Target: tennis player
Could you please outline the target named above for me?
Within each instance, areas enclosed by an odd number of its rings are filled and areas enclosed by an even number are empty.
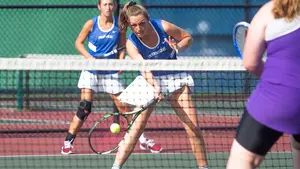
[[[264,157],[278,139],[285,133],[291,134],[291,139],[294,162],[294,169],[300,169],[300,163],[300,89],[300,0],[272,0],[263,5],[255,15],[250,25],[245,44],[243,56],[244,67],[251,73],[261,78],[260,81],[250,96],[245,112],[242,117],[238,128],[236,137],[233,142],[229,159],[227,165],[227,169],[253,169],[259,167]],[[265,63],[262,59],[265,49],[267,52],[267,59]]]
[[[86,22],[77,38],[75,45],[80,54],[81,54],[87,59],[118,59],[116,58],[124,59],[125,55],[125,50],[120,52],[119,56],[114,54],[104,57],[103,54],[107,54],[117,48],[117,46],[125,46],[126,38],[126,31],[120,32],[118,26],[117,19],[112,15],[116,8],[116,0],[98,0],[98,8],[101,14]],[[81,90],[81,100],[76,114],[73,118],[63,145],[61,149],[62,154],[72,154],[73,143],[79,130],[91,112],[93,98],[93,94],[97,92],[107,92],[121,113],[129,111],[129,106],[125,104],[121,104],[116,97],[124,90],[124,86],[119,79],[119,75],[118,71],[101,71],[83,70],[79,79],[78,86]],[[143,133],[140,138],[140,149],[149,150],[153,153],[158,153],[162,150],[161,145],[157,144],[151,139],[146,138],[146,137]],[[84,42],[88,37],[88,50],[85,49]]]
[[[144,7],[133,2],[128,2],[124,7],[120,15],[119,24],[119,29],[126,29],[128,25],[133,32],[130,35],[127,41],[126,46],[128,53],[133,60],[154,59],[168,59],[172,60],[176,59],[176,52],[187,48],[191,45],[192,41],[191,35],[182,29],[164,20],[159,19],[155,20],[150,19],[148,13]],[[192,77],[187,73],[179,71],[148,71],[146,72],[141,72],[140,76],[142,76],[154,87],[157,98],[161,100],[164,98],[159,93],[170,93],[170,101],[171,105],[181,120],[188,135],[194,155],[200,169],[207,169],[207,162],[204,141],[199,128],[197,126],[197,117],[191,97],[191,89],[194,85]],[[137,141],[140,135],[143,131],[146,125],[148,119],[154,107],[150,107],[137,118],[128,134],[120,145],[112,169],[120,169],[132,152]],[[171,37],[175,37],[174,41]]]

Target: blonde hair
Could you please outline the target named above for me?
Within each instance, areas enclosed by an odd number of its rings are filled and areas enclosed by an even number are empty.
[[[132,1],[126,3],[123,8],[119,17],[119,21],[118,24],[120,31],[126,31],[127,28],[129,23],[129,19],[128,18],[132,16],[136,16],[141,14],[144,15],[149,21],[149,15],[147,11],[143,6],[139,5]]]
[[[274,6],[272,11],[276,19],[282,18],[286,18],[287,20],[291,20],[293,19],[300,14],[300,0],[274,0]]]

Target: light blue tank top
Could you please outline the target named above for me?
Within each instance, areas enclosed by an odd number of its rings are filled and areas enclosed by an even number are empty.
[[[100,25],[100,16],[95,16],[97,17],[92,18],[94,24],[92,30],[88,36],[88,51],[94,58],[101,59],[116,59],[119,57],[115,54],[108,54],[112,51],[117,48],[119,42],[120,36],[120,32],[118,28],[118,25],[117,20],[114,16],[113,20],[113,24],[112,27],[108,30],[102,30],[99,25]],[[93,73],[104,74],[108,74],[115,73],[118,71],[89,71]],[[106,56],[105,57],[102,55],[106,54]]]
[[[131,41],[138,50],[145,60],[156,59],[164,59],[173,60],[177,59],[176,54],[176,52],[170,47],[168,43],[163,40],[166,38],[168,39],[169,35],[165,32],[162,26],[162,22],[159,18],[154,20],[150,20],[150,23],[154,29],[156,33],[158,38],[158,42],[155,47],[150,47],[145,44],[133,33],[130,34],[128,39]],[[152,71],[153,75],[156,76],[166,75],[170,74],[174,74],[182,72],[183,71]]]
[[[267,58],[262,75],[261,76],[260,81],[249,99],[247,107],[250,114],[259,122],[273,129],[291,134],[300,134],[300,17],[288,22],[284,19],[277,19],[267,25],[265,33],[265,39],[267,47]]]

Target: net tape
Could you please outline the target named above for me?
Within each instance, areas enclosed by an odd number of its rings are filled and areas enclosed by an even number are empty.
[[[244,70],[241,60],[236,57],[181,57],[177,60],[133,60],[127,59],[123,60],[105,59],[94,60],[90,59],[85,59],[79,55],[28,55],[23,58],[0,58],[0,70],[86,70],[87,68],[90,70],[143,70],[141,71],[150,70],[183,70],[190,71],[188,70],[202,71],[239,71]]]

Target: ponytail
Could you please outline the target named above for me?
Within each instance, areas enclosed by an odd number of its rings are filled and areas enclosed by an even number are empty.
[[[129,7],[136,5],[136,2],[130,1],[127,3],[126,3],[121,11],[120,15],[119,16],[118,26],[121,32],[122,32],[126,31],[129,23],[128,22],[127,11]]]

